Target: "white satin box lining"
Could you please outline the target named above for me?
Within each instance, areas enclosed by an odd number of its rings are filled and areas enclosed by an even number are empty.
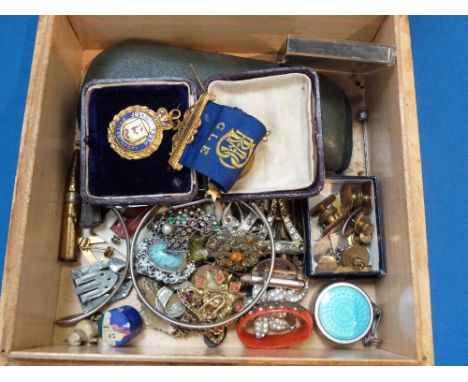
[[[313,89],[311,80],[307,75],[299,73],[284,74],[236,81],[217,80],[210,83],[207,91],[216,96],[216,103],[239,108],[261,121],[269,132],[268,141],[260,143],[255,152],[255,159],[252,169],[243,177],[236,182],[229,193],[234,194],[298,190],[309,186],[315,181],[315,157],[313,117]]]

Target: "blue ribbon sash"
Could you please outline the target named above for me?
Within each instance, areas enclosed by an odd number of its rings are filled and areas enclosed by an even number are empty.
[[[237,108],[217,104],[209,101],[201,116],[201,123],[193,142],[186,147],[180,161],[183,166],[192,168],[206,176],[223,192],[228,192],[240,175],[243,169],[251,158],[258,144],[265,135],[267,131],[265,127],[259,120]]]

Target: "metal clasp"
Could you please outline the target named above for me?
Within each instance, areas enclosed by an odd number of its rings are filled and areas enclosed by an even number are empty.
[[[379,345],[383,342],[382,341],[378,336],[377,332],[381,322],[382,318],[382,308],[379,306],[373,303],[374,313],[374,317],[373,322],[371,328],[364,338],[362,340],[363,345],[366,346],[375,345],[375,346]]]

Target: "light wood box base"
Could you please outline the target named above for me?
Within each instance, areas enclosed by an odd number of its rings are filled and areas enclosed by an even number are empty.
[[[1,306],[1,356],[3,363],[16,364],[136,363],[283,364],[433,364],[433,351],[424,209],[419,143],[408,18],[400,16],[273,16],[227,16],[217,17],[155,16],[133,17],[48,16],[40,18],[25,115],[8,242]],[[245,349],[232,331],[220,348],[208,349],[199,336],[176,340],[148,328],[128,347],[115,349],[104,346],[66,347],[63,342],[68,330],[54,325],[54,318],[79,310],[70,279],[70,266],[60,264],[57,260],[63,193],[73,145],[77,102],[82,78],[88,64],[102,49],[125,38],[140,37],[204,50],[272,60],[288,34],[311,38],[356,40],[396,45],[398,58],[395,66],[365,76],[328,74],[346,90],[355,111],[366,105],[370,114],[368,129],[371,174],[381,178],[383,193],[383,211],[388,273],[384,279],[357,282],[383,308],[384,314],[380,334],[384,341],[379,348],[364,348],[359,344],[349,347],[334,347],[315,333],[298,348],[264,351]],[[355,174],[363,169],[363,163],[359,125],[355,123],[355,148],[349,173]],[[310,299],[324,284],[320,281],[311,281]]]

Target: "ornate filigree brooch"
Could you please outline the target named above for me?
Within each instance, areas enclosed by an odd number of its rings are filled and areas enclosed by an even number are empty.
[[[266,247],[266,243],[259,239],[258,235],[241,230],[231,230],[227,229],[211,236],[206,243],[206,247],[210,253],[210,257],[213,257],[216,263],[233,271],[244,271],[256,265],[264,254]]]

